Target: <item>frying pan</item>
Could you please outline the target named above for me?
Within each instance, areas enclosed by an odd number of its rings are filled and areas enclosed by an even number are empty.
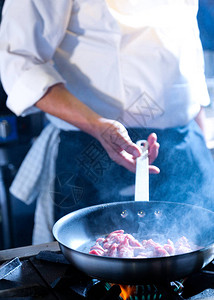
[[[70,262],[80,270],[92,277],[114,283],[129,284],[138,284],[149,283],[157,281],[169,281],[181,279],[199,270],[204,267],[214,259],[214,212],[192,205],[178,203],[157,201],[151,201],[147,202],[143,201],[117,202],[93,206],[81,209],[71,213],[63,217],[54,224],[53,231],[54,236],[58,242],[63,254]],[[104,257],[88,254],[90,248],[98,237],[104,236],[117,229],[123,229],[126,233],[135,234],[141,239],[167,240],[169,238],[173,241],[182,236],[185,236],[195,244],[201,247],[201,249],[188,253],[165,257],[143,258],[122,258]]]

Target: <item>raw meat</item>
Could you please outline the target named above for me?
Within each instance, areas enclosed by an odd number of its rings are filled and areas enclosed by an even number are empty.
[[[151,239],[140,242],[130,234],[124,233],[124,230],[117,230],[112,232],[105,238],[101,237],[97,239],[95,244],[90,248],[89,254],[94,254],[94,255],[111,257],[128,258],[144,258],[161,257],[165,257],[173,255],[187,253],[199,249],[200,247],[190,244],[187,238],[183,236],[175,242],[169,239],[167,241],[165,244],[161,244]]]

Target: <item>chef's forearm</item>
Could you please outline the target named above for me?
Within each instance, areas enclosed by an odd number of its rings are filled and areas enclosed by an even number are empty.
[[[101,118],[101,117],[80,101],[74,96],[65,88],[63,84],[58,84],[51,87],[48,91],[35,105],[40,109],[45,112],[55,116],[69,123],[90,134],[96,137],[96,129]]]

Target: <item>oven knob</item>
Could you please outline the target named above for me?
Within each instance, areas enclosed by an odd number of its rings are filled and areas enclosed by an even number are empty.
[[[0,138],[4,139],[8,137],[10,133],[11,129],[9,124],[7,120],[2,120],[0,123]]]

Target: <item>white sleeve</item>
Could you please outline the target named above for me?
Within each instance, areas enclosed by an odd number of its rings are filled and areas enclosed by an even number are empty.
[[[3,8],[2,21],[0,28],[0,71],[2,84],[8,96],[7,107],[17,115],[24,115],[37,110],[33,105],[45,94],[49,87],[57,83],[64,82],[64,80],[54,67],[52,59],[56,49],[64,37],[70,16],[72,7],[72,0],[6,0],[5,4]]]

